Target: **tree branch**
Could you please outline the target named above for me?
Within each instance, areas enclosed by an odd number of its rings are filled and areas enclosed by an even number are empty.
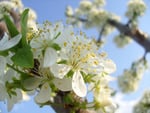
[[[135,41],[144,48],[146,52],[150,52],[150,40],[146,34],[138,29],[139,28],[133,29],[132,29],[128,26],[125,24],[123,24],[114,20],[110,19],[109,18],[108,23],[116,28],[122,33],[125,35],[129,36],[129,37]]]
[[[66,104],[64,100],[65,95],[66,95],[70,92],[63,92],[59,91],[54,99],[54,103],[60,106],[51,105],[51,106],[55,111],[57,113],[72,113],[70,112],[74,109],[75,109],[76,110],[75,111],[75,113],[95,113],[95,112],[90,110],[84,109],[78,108],[80,109],[76,109],[74,108],[77,106],[75,106],[72,104]],[[74,97],[75,101],[80,101],[81,104],[82,102],[86,100],[80,99],[76,99],[76,96],[75,99]]]

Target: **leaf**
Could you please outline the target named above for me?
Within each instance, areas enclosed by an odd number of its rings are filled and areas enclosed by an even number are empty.
[[[17,65],[25,68],[32,68],[34,65],[34,63],[32,51],[31,51],[29,46],[25,46],[25,47],[18,49],[16,53],[12,58],[12,60],[16,66]]]
[[[27,45],[26,35],[27,31],[27,25],[28,15],[29,9],[25,9],[21,16],[21,32],[23,37],[22,38],[22,45]]]
[[[61,48],[58,44],[54,43],[50,46],[56,50],[61,50]]]
[[[19,32],[16,27],[14,23],[13,23],[9,17],[10,16],[4,15],[4,19],[6,24],[11,37],[13,37],[19,34]]]

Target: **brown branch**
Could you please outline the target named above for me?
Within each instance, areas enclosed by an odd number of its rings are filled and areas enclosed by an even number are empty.
[[[54,103],[57,105],[53,105],[52,103],[51,107],[55,110],[56,113],[71,113],[72,110],[75,109],[75,113],[96,113],[90,110],[83,109],[79,108],[78,109],[74,108],[77,106],[74,106],[74,105],[70,103],[66,104],[64,100],[65,95],[66,95],[71,92],[63,92],[59,91],[54,99]],[[84,100],[85,103],[85,100],[77,98],[78,97],[74,97],[75,100],[73,101],[80,101],[81,105]],[[55,106],[58,105],[60,106]]]
[[[121,32],[119,33],[122,33],[127,36],[128,36],[144,48],[146,52],[150,52],[150,39],[148,39],[148,36],[137,28],[136,29],[132,29],[128,26],[125,24],[123,24],[114,20],[110,19],[109,18],[108,23],[116,28]]]

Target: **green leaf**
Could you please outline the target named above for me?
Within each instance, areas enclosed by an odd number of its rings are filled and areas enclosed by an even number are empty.
[[[72,77],[74,73],[73,70],[71,70],[67,73],[67,77]]]
[[[61,48],[58,44],[54,43],[50,46],[56,50],[61,50]]]
[[[56,39],[60,36],[61,32],[60,32],[53,38]]]
[[[29,9],[25,9],[21,16],[21,26],[22,40],[22,45],[27,45],[26,35],[27,31],[27,25],[28,15]]]
[[[67,60],[62,60],[57,63],[59,64],[67,64]]]
[[[19,34],[19,32],[16,27],[15,25],[11,20],[8,15],[4,15],[4,19],[6,24],[11,37],[13,37]]]
[[[34,65],[34,61],[32,52],[29,46],[26,46],[22,48],[19,48],[15,54],[12,58],[12,60],[16,66],[17,65],[25,68],[32,68]]]

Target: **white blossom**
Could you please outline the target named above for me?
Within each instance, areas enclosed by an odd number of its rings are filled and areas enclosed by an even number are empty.
[[[100,7],[105,5],[106,4],[105,0],[94,0],[93,3],[95,6]]]
[[[124,71],[123,75],[119,76],[118,79],[118,83],[121,90],[123,92],[127,93],[137,90],[139,82],[141,79],[143,75],[147,68],[147,64],[145,63],[148,63],[144,60],[139,60],[137,61],[132,64],[131,69],[127,70]]]
[[[63,25],[61,23],[57,23],[54,25],[49,24],[51,23],[46,22],[42,25],[38,25],[37,37],[35,37],[32,39],[30,44],[33,50],[34,56],[36,58],[38,58],[42,56],[43,58],[43,65],[44,67],[48,67],[55,63],[57,58],[57,51],[53,48],[53,44],[55,44],[55,37],[56,39],[58,35],[61,34],[62,28],[63,30]]]
[[[149,109],[150,101],[150,91],[148,90],[146,91],[145,92],[143,96],[139,102],[134,106],[133,113],[150,113],[150,107]]]
[[[89,90],[92,90],[93,91],[94,99],[96,103],[97,104],[98,104],[102,107],[108,106],[112,104],[111,95],[112,91],[109,87],[108,85],[109,81],[112,81],[113,80],[110,76],[106,75],[104,76],[98,75],[93,77],[94,82],[91,82],[89,86]]]
[[[112,73],[116,68],[113,62],[112,61],[107,59],[107,60],[100,55],[98,51],[98,48],[92,40],[86,38],[86,36],[82,33],[79,35],[74,35],[71,27],[69,27],[65,29],[61,36],[57,39],[57,43],[59,43],[60,44],[62,48],[59,54],[60,54],[59,59],[67,62],[64,64],[55,64],[50,67],[50,69],[53,74],[56,78],[62,79],[66,77],[67,77],[67,73],[70,71],[73,71],[72,80],[72,88],[75,93],[79,96],[82,97],[86,96],[87,89],[85,84],[84,79],[81,72],[83,72],[86,74],[96,74],[101,73],[104,71],[107,73]]]
[[[10,70],[7,71],[6,74],[3,75],[0,80],[0,92],[1,90],[0,95],[0,101],[4,101],[5,102],[6,100],[7,104],[7,108],[9,112],[12,108],[13,108],[14,104],[18,103],[21,99],[22,101],[22,95],[21,90],[17,89],[16,89],[13,91],[17,94],[16,95],[12,94],[8,94],[10,93],[7,91],[11,89],[7,89],[6,84],[6,82],[12,82],[12,78],[16,76],[16,72],[15,71],[10,69]]]
[[[121,34],[119,35],[118,35],[114,37],[114,41],[117,46],[117,47],[122,48],[126,46],[128,44],[132,42],[132,40],[130,39],[131,38],[122,34]]]
[[[8,14],[7,10],[11,10],[11,9],[15,8],[15,4],[9,1],[1,1],[0,4],[0,19],[2,19],[4,15],[4,14]]]
[[[44,103],[50,100],[51,98],[51,89],[48,83],[49,82],[47,82],[43,84],[41,88],[39,93],[35,96],[35,101],[38,103]]]
[[[66,13],[66,14],[68,18],[67,17],[67,22],[72,24],[75,25],[80,26],[78,27],[82,26],[86,28],[89,28],[96,27],[98,31],[101,31],[103,28],[103,35],[107,35],[113,31],[113,27],[108,24],[107,25],[107,20],[109,19],[113,19],[117,21],[118,21],[118,16],[116,16],[116,15],[109,12],[103,9],[102,7],[105,3],[105,0],[92,0],[94,1],[86,0],[82,0],[81,2],[80,0],[79,7],[73,10],[74,9],[70,6],[67,8]]]
[[[143,0],[130,0],[128,4],[128,9],[126,13],[126,16],[130,18],[131,19],[132,19],[138,16],[142,16],[145,12],[146,8],[146,5]]]

